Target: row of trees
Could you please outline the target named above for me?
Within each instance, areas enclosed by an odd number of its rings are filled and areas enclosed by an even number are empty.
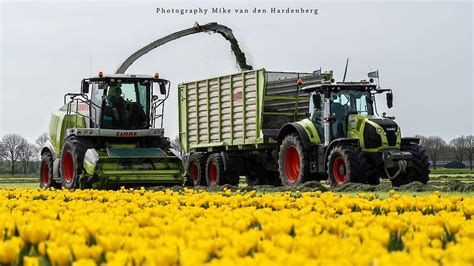
[[[37,169],[32,169],[31,165],[36,165],[40,159],[39,154],[41,148],[47,139],[47,134],[43,133],[36,139],[35,143],[30,143],[24,138],[17,134],[9,134],[2,137],[0,141],[0,163],[8,164],[10,174],[14,175],[19,164],[24,175],[29,172],[37,172]],[[456,138],[448,142],[438,136],[421,136],[417,136],[421,140],[421,144],[427,151],[434,168],[436,168],[440,160],[445,160],[462,162],[466,160],[469,161],[470,168],[473,169],[474,145],[474,135],[462,136]],[[179,143],[179,139],[176,137],[171,142],[173,148],[182,155],[182,150]]]
[[[466,160],[469,160],[470,169],[473,170],[474,144],[474,135],[462,136],[455,138],[448,142],[438,136],[431,136],[427,137],[418,135],[416,137],[420,138],[420,143],[425,149],[428,153],[433,167],[436,168],[438,161],[442,158],[456,161],[461,163]]]
[[[43,133],[36,139],[35,143],[30,143],[23,137],[17,134],[9,134],[2,137],[0,141],[0,158],[5,161],[9,165],[10,169],[10,174],[13,175],[16,173],[16,169],[19,164],[24,175],[25,174],[34,169],[30,167],[40,160],[39,153],[41,148],[47,139],[47,134]],[[36,172],[36,169],[33,171]]]

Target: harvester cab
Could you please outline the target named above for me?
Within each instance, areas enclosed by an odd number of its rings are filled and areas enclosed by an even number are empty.
[[[169,139],[164,135],[163,122],[164,105],[170,91],[170,81],[159,78],[158,73],[153,76],[120,74],[108,75],[99,72],[98,76],[87,78],[82,80],[80,93],[69,93],[64,96],[64,106],[52,114],[48,140],[41,152],[42,159],[40,183],[40,187],[62,186],[70,189],[78,187],[89,187],[93,182],[137,185],[160,184],[182,184],[180,160],[171,153]]]

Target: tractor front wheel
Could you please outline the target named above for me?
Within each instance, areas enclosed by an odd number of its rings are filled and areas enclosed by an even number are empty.
[[[336,146],[330,153],[327,166],[327,170],[330,182],[333,187],[341,186],[350,182],[367,183],[367,162],[365,157],[360,149],[356,147],[348,146]]]
[[[416,181],[426,184],[429,180],[429,174],[430,174],[428,157],[423,149],[420,145],[416,144],[412,144],[408,145],[403,145],[400,150],[410,152],[412,156],[412,162],[411,166],[406,169],[404,173],[400,173],[400,175],[391,181],[393,186],[397,187],[403,185]]]
[[[60,173],[61,171],[61,181],[64,188],[71,189],[76,189],[79,185],[79,178],[83,171],[83,162],[85,153],[87,149],[86,144],[76,137],[72,136],[65,140],[61,154]]]

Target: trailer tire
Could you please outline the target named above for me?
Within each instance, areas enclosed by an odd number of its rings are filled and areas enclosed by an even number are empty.
[[[307,154],[304,150],[302,142],[297,134],[290,134],[285,137],[280,145],[278,165],[279,165],[279,173],[280,179],[282,184],[288,186],[292,186],[303,183],[308,180],[310,175],[309,166],[309,158]]]
[[[222,157],[219,153],[214,153],[209,156],[206,163],[206,182],[208,186],[212,186],[221,185],[224,183],[224,165]]]
[[[206,185],[207,181],[206,180],[206,161],[207,157],[206,153],[191,153],[185,162],[185,185],[190,186]]]
[[[74,136],[71,136],[65,140],[61,153],[60,171],[61,175],[61,182],[63,187],[71,190],[77,188],[79,185],[79,178],[83,171],[83,163],[85,152],[87,151],[88,145],[82,140]]]
[[[328,161],[327,168],[328,175],[331,186],[335,187],[343,185],[352,182],[363,183],[367,183],[367,176],[368,166],[367,161],[365,157],[360,148],[351,146],[335,146],[331,151],[329,155]]]
[[[428,157],[425,152],[425,151],[420,145],[416,144],[411,144],[407,145],[403,145],[401,148],[402,151],[406,151],[412,153],[412,166],[408,167],[404,173],[400,173],[400,175],[391,181],[393,186],[397,187],[403,185],[413,182],[417,181],[426,184],[429,180],[429,174],[430,174]]]

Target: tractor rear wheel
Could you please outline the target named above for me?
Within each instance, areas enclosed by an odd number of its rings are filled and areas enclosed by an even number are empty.
[[[393,186],[397,186],[396,187],[417,181],[426,184],[429,180],[429,172],[430,174],[428,157],[426,154],[424,149],[418,144],[410,144],[408,145],[403,145],[400,150],[410,152],[412,155],[412,165],[408,167],[404,173],[400,173],[400,175],[391,181]]]
[[[366,176],[368,167],[366,159],[362,152],[359,148],[350,146],[337,146],[331,150],[328,160],[327,169],[329,180],[333,187],[341,186],[350,182],[367,183],[367,178]]]
[[[297,134],[292,134],[285,137],[282,142],[280,146],[279,157],[278,166],[279,164],[279,174],[282,185],[291,186],[295,185],[305,182],[309,177],[309,159],[307,155],[304,151],[302,142]]]
[[[190,186],[206,185],[206,153],[191,153],[185,162],[185,175],[186,179],[185,181],[185,185]]]
[[[60,170],[61,176],[61,181],[64,188],[71,189],[76,189],[79,185],[79,178],[83,171],[83,162],[85,153],[87,150],[87,145],[81,140],[74,136],[71,136],[65,140],[61,154]]]

